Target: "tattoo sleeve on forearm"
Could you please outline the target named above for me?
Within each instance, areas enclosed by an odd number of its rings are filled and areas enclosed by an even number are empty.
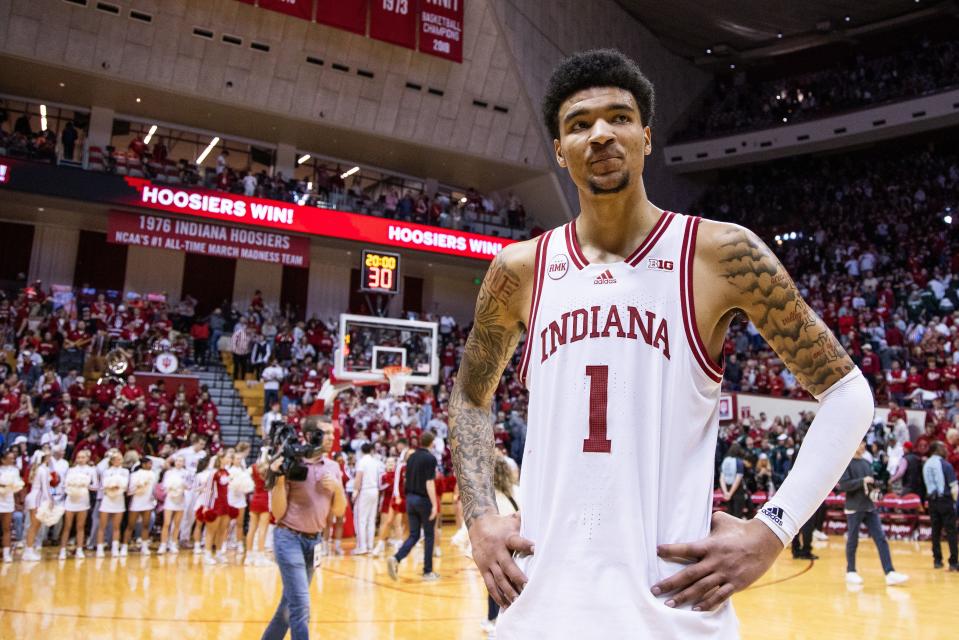
[[[473,328],[469,336],[449,404],[451,449],[465,521],[468,527],[478,516],[497,512],[492,479],[495,455],[491,401],[504,369],[516,348],[523,325],[510,318],[509,307],[521,284],[519,276],[507,266],[502,258],[498,256],[491,266],[478,295]]]
[[[744,311],[765,339],[807,391],[814,394],[823,392],[852,369],[854,364],[831,331],[802,298],[792,279],[773,252],[754,234],[740,227],[733,227],[724,231],[720,241],[720,274],[740,292],[737,306]]]

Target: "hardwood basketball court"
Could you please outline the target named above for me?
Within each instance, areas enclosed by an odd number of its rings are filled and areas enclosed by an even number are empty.
[[[168,639],[258,639],[272,614],[282,588],[276,567],[244,567],[231,559],[231,565],[208,567],[198,557],[182,551],[179,555],[75,560],[0,564],[0,638],[69,640],[119,638]],[[955,636],[955,604],[959,599],[959,574],[933,569],[928,543],[890,541],[896,569],[911,575],[905,587],[885,587],[875,548],[868,539],[860,542],[858,570],[866,583],[860,588],[846,587],[843,541],[835,536],[815,550],[822,558],[814,562],[791,560],[788,549],[760,582],[733,599],[742,624],[742,638],[845,640],[849,638],[934,640]],[[324,559],[314,578],[310,636],[329,640],[434,639],[485,639],[479,627],[486,610],[485,590],[475,567],[444,540],[442,557],[433,564],[443,577],[438,583],[424,584],[418,578],[422,553],[418,548],[401,567],[401,579],[395,583],[389,580],[383,559],[344,556]]]

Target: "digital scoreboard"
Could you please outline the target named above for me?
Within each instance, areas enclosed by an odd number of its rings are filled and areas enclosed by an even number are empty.
[[[367,293],[398,294],[398,283],[400,275],[400,254],[367,249],[362,251],[361,280],[360,291]]]

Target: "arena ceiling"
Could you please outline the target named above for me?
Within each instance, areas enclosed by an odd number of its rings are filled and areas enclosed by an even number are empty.
[[[726,0],[672,0],[667,3],[656,0],[616,0],[622,7],[653,32],[668,50],[707,67],[717,61],[783,54],[844,38],[852,38],[866,30],[892,28],[899,24],[927,18],[938,13],[957,13],[955,0],[940,1],[930,0],[805,0],[799,3],[792,0],[766,0],[762,2],[730,2]],[[714,49],[713,56],[706,56],[706,48]]]
[[[402,139],[385,137],[369,132],[344,128],[330,123],[262,112],[236,103],[202,98],[140,83],[64,68],[25,58],[0,55],[0,93],[61,105],[88,106],[93,104],[114,109],[118,118],[128,117],[209,131],[226,138],[287,141],[301,151],[311,152],[402,175],[433,177],[443,184],[463,187],[472,186],[484,192],[506,189],[521,182],[542,176],[544,171],[531,166],[507,162]]]

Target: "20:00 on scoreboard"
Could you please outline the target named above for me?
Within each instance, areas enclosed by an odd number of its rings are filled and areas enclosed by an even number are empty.
[[[400,263],[400,255],[396,253],[368,250],[362,252],[361,279],[361,291],[375,293],[394,294],[398,292],[398,286]]]

